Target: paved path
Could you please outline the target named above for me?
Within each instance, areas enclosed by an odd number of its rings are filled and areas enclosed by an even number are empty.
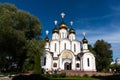
[[[0,80],[12,80],[12,78],[10,78],[7,76],[2,76],[4,77],[0,77]]]

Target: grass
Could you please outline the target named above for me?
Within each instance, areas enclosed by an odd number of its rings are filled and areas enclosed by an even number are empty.
[[[71,76],[71,77],[59,78],[53,78],[49,80],[101,80],[99,79],[87,77],[83,77],[75,76]]]
[[[42,76],[38,74],[33,74],[29,75],[19,75],[13,78],[15,79],[12,80],[120,80],[120,74],[117,74],[109,76],[94,76],[90,77],[86,75],[81,77],[79,76],[65,76],[65,74],[55,74],[49,75],[51,74],[46,74],[43,76],[42,74]]]

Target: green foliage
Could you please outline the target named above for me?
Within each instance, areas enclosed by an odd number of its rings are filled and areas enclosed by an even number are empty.
[[[96,66],[98,71],[102,71],[109,68],[109,66],[112,60],[112,54],[111,45],[103,40],[97,40],[94,46],[94,49],[96,53],[95,57],[96,55]]]
[[[42,56],[44,49],[45,44],[44,40],[39,40],[34,39],[30,40],[27,40],[27,44],[26,45],[28,50],[27,51],[29,52],[26,52],[30,54],[27,54],[27,58],[28,57],[30,61],[28,62],[31,62],[32,61],[34,65],[34,73],[37,74],[41,74],[41,65],[40,67],[41,64],[40,59],[41,57],[39,56]]]
[[[112,64],[112,66],[111,64],[109,68],[113,69],[112,70],[112,72],[117,73],[119,73],[120,75],[120,65],[118,64]]]
[[[38,18],[37,18],[29,13],[18,9],[13,5],[11,4],[6,3],[4,4],[0,4],[0,71],[7,71],[7,72],[11,70],[13,66],[12,67],[13,62],[15,64],[17,64],[17,66],[14,66],[17,71],[25,71],[31,68],[34,63],[39,65],[40,67],[40,59],[39,57],[39,61],[37,56],[41,56],[43,52],[44,41],[42,40],[36,40],[35,37],[41,34],[41,29],[42,29],[39,21]],[[33,62],[31,65],[31,61]],[[36,61],[38,60],[39,62]],[[30,66],[27,66],[28,65]]]
[[[22,67],[22,72],[26,72],[33,69],[33,64],[30,64],[29,60],[27,59],[26,59]]]
[[[13,77],[13,79],[11,80],[50,80],[46,77],[42,76],[39,74],[32,74],[30,75],[20,75]]]
[[[94,76],[94,78],[96,78],[100,80],[119,80],[120,79],[120,75],[112,75],[108,76]]]
[[[88,48],[92,54],[93,53],[96,57],[96,52],[95,52],[93,47],[92,47],[89,43]]]
[[[56,78],[65,78],[66,77],[66,73],[61,73],[59,74],[45,74],[42,76],[49,78],[49,79]]]
[[[87,74],[85,74],[82,76],[88,78],[90,76]]]

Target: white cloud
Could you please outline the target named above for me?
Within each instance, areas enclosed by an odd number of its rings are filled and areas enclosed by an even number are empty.
[[[100,33],[103,32],[98,30],[98,31],[85,30],[78,30],[76,31],[80,34],[77,34],[77,39],[81,40],[84,38],[81,36],[83,31],[87,32],[86,38],[88,39],[89,43],[89,44],[93,45],[97,40],[101,40],[102,39],[111,44],[112,48],[111,48],[113,51],[113,58],[114,58],[118,55],[116,54],[120,54],[120,31],[108,33],[102,34]],[[96,35],[96,33],[97,33],[97,34]],[[78,37],[78,35],[79,35],[79,36]],[[120,57],[120,56],[119,55],[119,57]]]
[[[120,12],[120,5],[114,5],[116,6],[111,6],[111,10],[114,12]]]
[[[76,30],[78,40],[79,39],[81,39],[81,36],[79,35],[82,35],[82,32],[86,32],[86,35],[87,37],[92,43],[99,39],[102,39],[111,43],[120,43],[120,38],[119,40],[120,36],[120,30],[116,30],[116,32],[108,31],[104,31],[103,29],[99,29],[99,28],[95,30]],[[108,30],[109,30],[109,29],[108,28]]]

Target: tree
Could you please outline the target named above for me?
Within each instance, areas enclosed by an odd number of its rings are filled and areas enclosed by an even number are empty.
[[[26,59],[31,59],[27,55],[31,54],[28,52],[30,52],[28,47],[26,46],[31,43],[29,42],[32,41],[34,38],[35,40],[35,37],[39,35],[40,37],[42,27],[41,26],[39,21],[38,18],[37,18],[29,13],[18,9],[13,5],[11,4],[6,3],[4,4],[0,4],[0,56],[1,54],[0,58],[0,62],[1,60],[0,64],[4,66],[0,66],[0,69],[6,70],[6,71],[10,70],[13,64],[17,64],[16,70],[21,71],[23,66]],[[36,48],[37,45],[38,47],[38,44],[36,44],[37,41],[36,39],[36,43],[35,41],[33,41],[34,47],[32,47],[32,50],[38,50],[38,51],[35,51],[37,52],[32,54],[36,54],[37,53],[42,54],[42,52],[39,52],[40,49],[41,50],[43,48],[44,44],[39,45],[40,48],[39,50],[37,49]],[[43,40],[39,40],[39,43],[43,43]],[[9,61],[9,65],[6,64],[8,64],[7,60]],[[6,69],[5,67],[6,65]]]
[[[26,56],[28,56],[27,60],[28,59],[30,63],[32,63],[30,62],[34,63],[34,73],[37,74],[41,73],[41,61],[40,63],[41,57],[44,51],[45,41],[44,40],[40,40],[32,39],[33,40],[28,40],[27,49],[30,49],[26,51],[29,51],[29,54]],[[42,43],[41,44],[41,42],[42,42]]]
[[[118,64],[114,63],[116,64],[111,64],[110,67],[111,71],[115,73],[120,73],[120,64]]]
[[[97,40],[95,44],[94,45],[94,49],[96,53],[96,66],[98,71],[102,71],[108,69],[112,60],[112,54],[111,45],[103,40]]]
[[[94,54],[95,57],[96,55],[96,51],[95,53],[93,46],[92,48],[92,44],[91,46],[89,43],[88,48],[90,51],[90,52]]]

